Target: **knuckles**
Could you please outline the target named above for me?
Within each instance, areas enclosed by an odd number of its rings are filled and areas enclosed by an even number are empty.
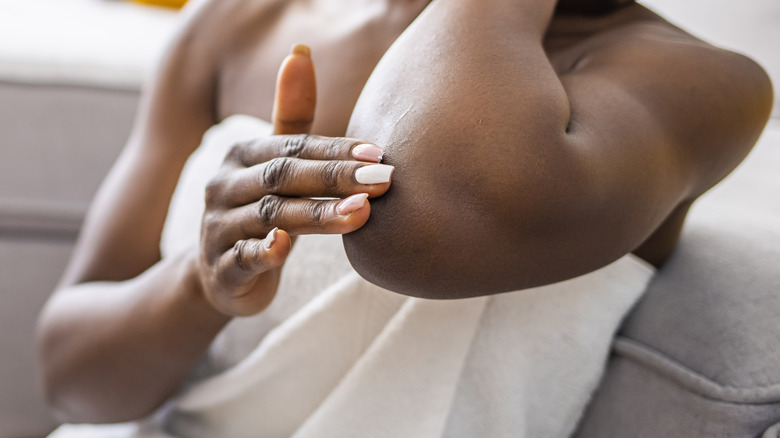
[[[201,243],[202,253],[205,257],[205,260],[210,263],[214,263],[221,253],[231,246],[227,235],[230,229],[226,226],[222,213],[207,212],[203,216],[201,227]]]
[[[247,150],[257,148],[258,140],[247,140],[249,141],[244,141],[233,144],[230,149],[224,161],[236,164],[245,165],[246,159]]]
[[[308,204],[305,208],[305,213],[307,217],[309,223],[317,227],[322,227],[327,220],[330,212],[330,207],[328,203],[324,202],[313,202]]]
[[[332,193],[339,188],[342,177],[342,175],[345,175],[348,171],[346,163],[335,161],[328,161],[323,164],[319,174],[321,183],[325,189]]]
[[[222,223],[219,219],[219,215],[214,214],[207,212],[203,215],[201,230],[201,234],[205,236],[213,236],[219,233]]]
[[[275,158],[265,163],[262,171],[259,176],[261,185],[269,191],[273,192],[278,190],[283,187],[289,178],[293,163],[291,159],[287,157],[282,157],[278,158]]]
[[[224,161],[247,167],[278,157],[302,158],[309,157],[328,157],[325,159],[345,159],[349,157],[349,152],[354,145],[361,142],[354,139],[339,137],[327,137],[305,134],[296,134],[281,136],[263,137],[236,143],[231,147]]]
[[[273,224],[278,216],[282,201],[278,196],[272,195],[266,195],[260,199],[257,204],[257,215],[258,219],[265,227],[272,228]]]
[[[286,136],[279,155],[295,158],[318,157],[321,159],[345,159],[349,157],[349,152],[353,146],[359,142],[353,139],[340,137],[327,137],[305,134],[300,134]]]
[[[251,257],[248,241],[244,240],[239,240],[241,241],[236,242],[232,249],[232,259],[234,263],[240,270],[244,271],[248,271],[250,267],[247,261],[247,257]]]
[[[300,157],[303,153],[307,146],[311,137],[310,135],[306,134],[299,134],[295,135],[290,135],[286,136],[282,149],[282,155],[288,157]]]
[[[209,209],[221,205],[224,196],[225,180],[224,176],[218,175],[210,180],[207,184],[205,190],[205,204],[207,209]]]
[[[327,156],[335,158],[341,157],[345,157],[349,155],[349,151],[355,142],[351,140],[345,138],[337,137],[333,137],[327,142],[323,142],[323,147],[325,150],[323,151]]]

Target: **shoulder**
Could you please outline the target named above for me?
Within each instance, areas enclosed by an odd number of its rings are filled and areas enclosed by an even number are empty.
[[[159,63],[158,67],[146,85],[132,144],[176,153],[177,157],[188,155],[198,143],[203,132],[217,121],[216,111],[218,87],[217,82],[226,59],[230,57],[230,51],[241,45],[243,41],[253,39],[263,26],[252,26],[277,4],[286,4],[286,1],[192,0],[182,11],[181,23]]]
[[[771,105],[771,87],[767,75],[759,65],[746,56],[717,47],[703,41],[672,25],[656,15],[645,10],[640,14],[619,20],[585,40],[579,62],[573,73],[580,75],[594,73],[605,75],[619,85],[623,80],[628,85],[632,85],[636,92],[655,91],[660,87],[670,91],[680,91],[701,92],[693,97],[714,100],[721,96],[739,94],[740,100],[764,106]]]
[[[184,24],[182,28],[183,34],[192,37],[197,41],[208,47],[220,46],[224,48],[224,44],[228,42],[236,43],[238,39],[264,32],[271,23],[278,17],[278,13],[301,1],[293,0],[258,0],[254,1],[236,0],[196,0],[189,2],[182,11]]]
[[[572,124],[585,123],[619,129],[620,123],[633,132],[647,134],[672,148],[673,155],[695,179],[691,188],[691,197],[695,198],[720,180],[737,165],[755,143],[771,112],[773,96],[771,83],[763,69],[749,57],[714,46],[696,38],[641,7],[636,6],[621,17],[617,14],[613,21],[580,42],[579,53],[570,70],[560,75],[572,105]],[[610,113],[602,107],[614,103],[618,111]]]
[[[217,61],[226,57],[234,47],[244,45],[266,31],[279,16],[278,12],[284,10],[294,2],[290,0],[263,0],[253,1],[231,0],[194,0],[187,3],[182,12],[181,25],[169,48],[168,56],[191,60],[193,64],[206,65],[210,61]]]

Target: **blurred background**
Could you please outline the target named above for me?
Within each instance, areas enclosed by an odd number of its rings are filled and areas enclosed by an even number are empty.
[[[148,76],[180,19],[179,0],[0,0],[0,438],[42,437],[55,426],[43,406],[36,378],[33,341],[35,317],[55,286],[66,263],[88,203],[127,138],[144,78]],[[650,0],[641,2],[683,28],[712,43],[750,55],[767,69],[780,91],[780,3],[776,0]],[[751,216],[747,219],[751,225],[777,231],[771,236],[780,236],[780,170],[780,153],[780,112],[776,104],[770,129],[755,152],[733,177],[748,182],[740,184],[727,182],[715,190],[741,200],[738,213],[733,203],[726,207],[702,201],[704,206],[695,211],[691,221],[707,222],[724,215]],[[758,195],[743,196],[744,187],[758,176],[757,184],[770,187]]]

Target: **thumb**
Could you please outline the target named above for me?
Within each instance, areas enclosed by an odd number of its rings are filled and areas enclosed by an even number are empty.
[[[286,57],[281,66],[277,77],[276,90],[273,112],[274,135],[309,133],[312,124],[316,103],[316,82],[313,62],[310,56],[310,48],[304,45],[297,45],[292,48],[292,53]]]

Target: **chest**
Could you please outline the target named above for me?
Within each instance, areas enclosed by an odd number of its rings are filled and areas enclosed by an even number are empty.
[[[317,75],[318,97],[313,133],[334,136],[344,135],[353,108],[367,79],[382,56],[393,42],[424,8],[428,2],[420,1],[388,6],[379,2],[364,2],[351,8],[343,2],[291,2],[279,10],[265,12],[274,16],[257,19],[263,26],[237,38],[240,43],[230,49],[231,54],[221,68],[218,83],[218,116],[224,118],[233,114],[247,114],[267,120],[271,117],[276,75],[281,63],[294,44],[307,44],[311,49]]]

